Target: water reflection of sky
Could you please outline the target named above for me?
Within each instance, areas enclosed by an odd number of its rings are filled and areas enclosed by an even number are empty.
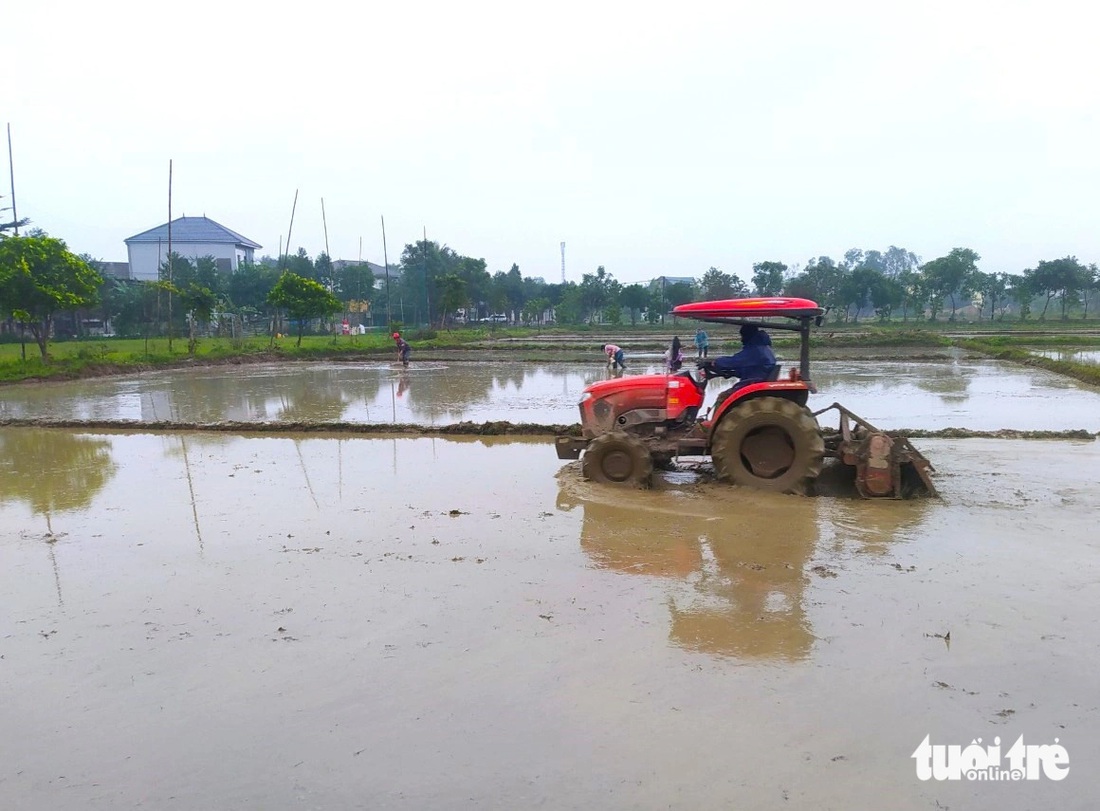
[[[443,425],[466,420],[570,424],[578,419],[577,402],[586,384],[610,377],[602,362],[587,363],[415,363],[407,370],[381,363],[347,364],[318,363],[224,367],[156,372],[141,376],[0,387],[0,417],[201,422],[230,421],[333,421]],[[991,361],[891,362],[861,360],[820,362],[812,367],[819,392],[809,403],[816,410],[837,401],[881,427],[1052,430],[1079,428],[1100,431],[1100,392],[1054,373]],[[659,361],[646,359],[629,365],[630,374],[659,371]],[[714,381],[708,393],[708,406],[722,388]]]
[[[1029,351],[1036,355],[1060,361],[1070,361],[1082,363],[1100,364],[1100,350],[1066,349],[1034,349]]]

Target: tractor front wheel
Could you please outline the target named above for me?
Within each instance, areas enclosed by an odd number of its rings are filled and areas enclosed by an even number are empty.
[[[751,399],[733,408],[722,419],[713,434],[711,451],[717,475],[736,484],[771,491],[804,494],[823,467],[824,443],[817,421],[807,409],[790,400],[772,396]]]
[[[611,432],[599,436],[590,443],[582,458],[582,472],[585,478],[599,482],[640,487],[649,487],[653,468],[653,462],[648,447],[638,439],[623,432]]]

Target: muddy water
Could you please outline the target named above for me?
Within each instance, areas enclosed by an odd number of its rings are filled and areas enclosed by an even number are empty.
[[[611,490],[581,482],[545,442],[104,434],[0,428],[0,566],[4,581],[0,667],[6,694],[0,712],[0,808],[197,808],[1088,808],[1099,792],[1100,718],[1094,675],[1100,667],[1100,545],[1094,525],[1100,490],[1100,445],[1094,442],[924,440],[921,445],[940,470],[941,502],[882,503],[771,496],[707,483],[686,472],[666,475],[654,492]],[[980,737],[1066,745],[1072,766],[1068,780],[994,784],[920,782],[910,755],[928,733],[934,742],[963,744]]]
[[[455,363],[423,362],[404,370],[385,364],[299,364],[172,371],[127,378],[1,387],[0,417],[206,422],[227,421],[335,421],[443,425],[468,420],[477,422],[503,420],[549,424],[576,422],[578,397],[587,384],[610,376],[602,364]],[[858,361],[825,361],[812,367],[820,393],[811,398],[811,407],[822,408],[837,400],[880,427],[926,429],[953,427],[986,430],[1005,428],[1027,430],[1100,429],[1100,391],[1049,372],[990,361],[947,360],[942,362]],[[657,372],[660,366],[644,359],[630,364],[630,373]],[[721,381],[711,381],[707,405],[719,395]]]

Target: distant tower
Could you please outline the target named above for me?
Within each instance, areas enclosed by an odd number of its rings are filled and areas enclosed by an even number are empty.
[[[566,280],[565,259],[565,246],[566,244],[563,240],[560,244],[561,250],[561,280],[564,285]]]

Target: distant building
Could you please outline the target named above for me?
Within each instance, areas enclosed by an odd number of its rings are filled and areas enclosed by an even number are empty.
[[[368,266],[374,277],[374,285],[377,290],[385,285],[387,270],[386,266],[367,261],[361,261],[339,259],[332,262],[334,270],[338,271],[348,267],[362,264]],[[400,269],[391,265],[388,269],[389,278],[393,283],[400,279]]]
[[[172,221],[172,252],[192,260],[210,256],[214,258],[219,269],[226,273],[234,272],[243,263],[254,262],[254,251],[262,246],[206,217],[181,217]],[[158,279],[160,267],[166,259],[168,251],[168,223],[125,239],[128,251],[130,278],[149,281]]]
[[[693,287],[696,283],[695,277],[679,276],[660,276],[650,281],[649,284],[650,289],[659,288],[666,288],[675,284],[685,284]]]
[[[129,262],[103,261],[99,261],[95,263],[95,267],[103,278],[130,279]]]

